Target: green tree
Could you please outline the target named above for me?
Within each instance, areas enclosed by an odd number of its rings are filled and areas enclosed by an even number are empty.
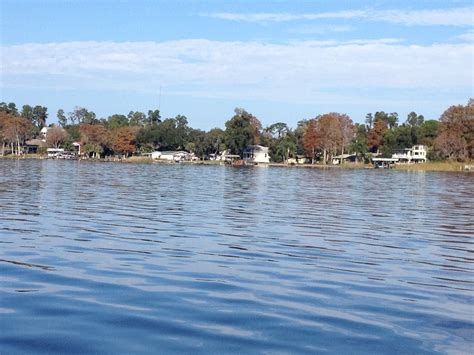
[[[146,120],[147,124],[151,124],[152,125],[160,123],[161,121],[160,111],[157,109],[155,110],[150,110],[148,111],[148,115]]]
[[[63,109],[59,109],[57,112],[57,117],[59,125],[64,128],[67,126],[67,119],[66,117]]]
[[[127,116],[119,114],[115,114],[113,115],[108,117],[107,120],[107,128],[111,130],[116,130],[116,129],[129,126],[129,121],[127,117]]]
[[[97,120],[96,115],[94,112],[90,111],[85,108],[81,107],[76,107],[73,111],[68,114],[69,121],[70,121],[72,125],[79,124],[99,124],[99,120]]]
[[[175,143],[177,148],[184,148],[185,144],[187,143],[188,139],[189,130],[187,117],[183,115],[178,115],[174,118],[175,126],[175,138],[176,142]]]
[[[374,121],[374,117],[373,117],[372,113],[367,113],[366,118],[366,122],[365,120],[368,131],[369,130],[373,128]]]
[[[241,155],[243,151],[246,147],[257,143],[259,135],[258,129],[257,118],[243,109],[237,108],[234,110],[235,114],[225,125],[226,128],[225,133],[225,143],[227,147],[232,153]]]
[[[433,147],[434,143],[434,141],[438,135],[438,131],[439,121],[435,120],[426,120],[421,126],[419,130],[419,141],[420,143],[429,147]]]
[[[391,129],[385,131],[382,141],[382,145],[383,147],[382,152],[384,157],[389,157],[397,150],[401,150],[406,148],[410,148],[414,145],[418,143],[417,128],[406,125],[403,125],[398,127]]]
[[[144,126],[146,123],[146,116],[143,112],[135,111],[137,112],[132,111],[131,110],[127,116],[130,126]]]
[[[8,114],[10,114],[14,116],[18,116],[18,110],[15,103],[11,102],[9,103],[1,102],[0,105],[0,112],[4,112]]]
[[[295,157],[297,152],[297,146],[296,137],[293,132],[289,131],[283,136],[278,139],[274,139],[270,146],[270,155],[273,161],[278,162],[286,162],[290,158]]]
[[[33,107],[29,105],[24,105],[22,106],[21,117],[22,117],[28,120],[33,124],[35,124],[34,120],[33,111]]]
[[[376,122],[378,121],[382,121],[386,123],[386,124],[390,129],[396,127],[398,124],[398,113],[395,112],[391,113],[386,113],[383,111],[379,111],[374,114],[373,119],[373,125],[372,129],[374,127]]]
[[[184,146],[185,150],[189,152],[193,152],[197,156],[203,159],[207,153],[206,136],[206,132],[198,129],[189,129],[188,135],[187,137],[187,141]]]
[[[424,120],[424,116],[423,115],[419,115],[414,112],[410,112],[407,116],[406,124],[412,127],[419,127],[423,124]]]
[[[151,125],[148,125],[140,129],[137,135],[137,142],[141,149],[147,146],[151,146],[155,149],[168,150],[184,149],[186,143],[188,143],[188,136],[189,128],[187,124],[187,117],[179,115],[174,118],[166,118],[163,122]]]
[[[350,145],[350,150],[355,153],[358,160],[365,161],[368,151],[367,141],[368,135],[368,125],[355,123],[356,134]]]
[[[304,137],[308,128],[310,120],[304,119],[299,121],[298,121],[296,129],[294,130],[294,134],[296,141],[297,149],[296,154],[299,155],[305,155]]]
[[[288,133],[289,129],[286,123],[281,122],[277,122],[267,127],[266,131],[270,132],[274,138],[280,138]]]
[[[220,152],[224,151],[226,148],[224,141],[225,143],[225,133],[222,129],[218,128],[214,128],[207,132],[205,136],[206,153],[207,155],[212,154],[217,154]]]
[[[33,119],[32,121],[35,126],[40,129],[46,126],[46,122],[48,115],[47,111],[47,107],[44,107],[40,105],[35,105],[37,106],[33,107],[32,114]]]

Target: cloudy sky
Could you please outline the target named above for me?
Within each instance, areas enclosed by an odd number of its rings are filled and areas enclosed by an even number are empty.
[[[160,108],[164,117],[186,114],[192,127],[206,129],[221,127],[232,116],[234,107],[242,107],[254,114],[266,125],[283,120],[294,127],[299,120],[332,111],[349,114],[355,122],[362,122],[367,112],[383,111],[400,113],[401,121],[413,110],[435,120],[449,105],[466,103],[473,95],[474,27],[474,7],[472,1],[393,1],[321,0],[229,1],[207,0],[200,1],[0,0],[1,60],[0,101],[47,106],[50,112],[49,123],[54,122],[57,110],[62,107],[67,113],[77,106],[87,107],[101,118],[116,113]]]

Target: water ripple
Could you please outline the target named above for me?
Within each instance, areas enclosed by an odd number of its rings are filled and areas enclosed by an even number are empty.
[[[0,161],[0,341],[2,353],[156,353],[232,353],[468,353],[473,348],[474,326],[472,315],[474,259],[473,178],[472,174],[330,169],[239,169],[212,166],[107,164],[72,161]]]

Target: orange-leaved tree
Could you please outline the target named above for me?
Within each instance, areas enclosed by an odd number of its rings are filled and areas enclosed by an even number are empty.
[[[440,118],[440,122],[438,130],[438,136],[435,140],[435,146],[446,158],[454,160],[466,160],[474,158],[474,107],[469,105],[465,106],[460,105],[456,106],[452,106],[445,111]]]
[[[84,152],[90,155],[94,158],[99,158],[106,148],[110,146],[111,141],[111,137],[110,133],[107,128],[102,125],[86,124],[82,124],[79,129],[81,136],[81,140],[84,146]]]
[[[370,152],[376,153],[377,151],[377,154],[382,146],[382,143],[383,137],[388,128],[386,122],[382,120],[376,120],[373,127],[369,132],[367,140],[367,144],[369,148]]]
[[[136,136],[137,130],[133,127],[121,127],[114,132],[113,143],[113,150],[117,153],[127,156],[129,156],[136,151]]]

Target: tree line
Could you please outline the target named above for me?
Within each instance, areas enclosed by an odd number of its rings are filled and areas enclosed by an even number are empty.
[[[159,109],[152,109],[147,112],[131,111],[126,115],[114,114],[106,118],[98,118],[94,112],[82,107],[76,107],[69,113],[60,108],[56,114],[58,124],[49,124],[46,138],[46,146],[73,150],[73,142],[80,142],[82,153],[92,158],[116,155],[127,156],[159,150],[184,150],[192,152],[202,159],[224,151],[241,155],[246,146],[258,144],[269,147],[270,159],[275,162],[284,162],[291,158],[304,157],[314,162],[327,163],[335,156],[347,153],[355,154],[359,161],[366,161],[375,153],[388,157],[397,150],[420,144],[427,146],[429,160],[453,160],[462,161],[474,159],[474,100],[470,99],[467,104],[448,107],[438,120],[425,120],[424,116],[411,111],[403,121],[396,112],[388,113],[381,111],[366,114],[365,123],[354,123],[348,115],[334,112],[299,121],[295,129],[280,121],[263,128],[258,118],[241,108],[236,108],[233,115],[225,124],[225,129],[216,128],[206,131],[189,127],[187,116],[179,115],[173,118],[162,119]],[[17,155],[23,154],[28,140],[41,137],[41,129],[47,126],[48,112],[46,107],[25,105],[19,110],[14,103],[1,102],[0,107],[0,139],[2,143],[2,155],[6,153]]]

